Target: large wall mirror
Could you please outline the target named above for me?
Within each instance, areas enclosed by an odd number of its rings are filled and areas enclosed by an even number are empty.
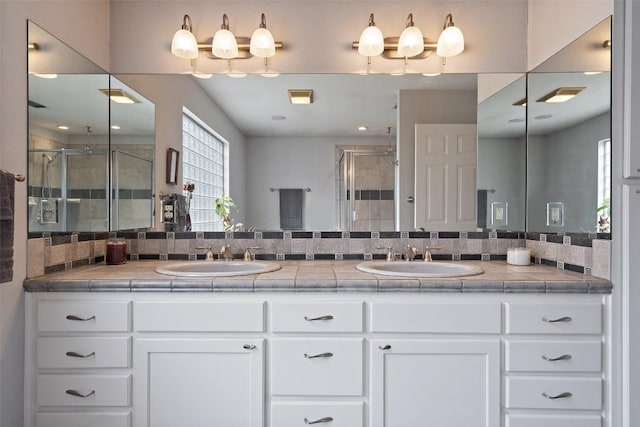
[[[29,22],[28,91],[29,95],[28,176],[29,232],[99,232],[112,230],[151,227],[153,223],[153,210],[155,123],[154,105],[133,89],[104,71],[33,23]]]
[[[565,233],[610,233],[611,148],[611,75],[611,20],[609,17],[528,74],[527,137],[527,231]]]

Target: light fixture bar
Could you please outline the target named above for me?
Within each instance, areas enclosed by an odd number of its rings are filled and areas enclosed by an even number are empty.
[[[403,59],[406,58],[398,53],[398,47],[399,37],[384,37],[384,49],[381,56],[387,59]],[[423,59],[428,57],[431,53],[436,51],[437,43],[433,42],[426,38],[422,38],[424,39],[424,51],[416,56],[408,57],[411,59]],[[359,41],[353,41],[352,44],[352,48],[357,50],[359,46]]]
[[[538,99],[537,102],[556,103],[560,103],[565,102],[571,99],[581,92],[586,87],[561,87],[553,91]]]
[[[250,53],[250,37],[235,37],[237,42],[238,50],[238,56],[232,59],[246,59],[254,56]],[[202,42],[198,42],[197,46],[199,51],[205,54],[208,58],[213,59],[224,59],[213,55],[211,48],[213,38],[209,38]],[[285,44],[281,41],[275,41],[275,49],[283,49]]]

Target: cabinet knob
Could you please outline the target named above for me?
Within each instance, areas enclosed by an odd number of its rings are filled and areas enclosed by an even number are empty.
[[[309,321],[327,320],[331,320],[335,318],[331,315],[323,315],[325,316],[321,316],[312,318],[305,316],[304,315],[304,320]]]
[[[93,390],[90,392],[86,394],[84,394],[76,390],[70,389],[71,390],[66,390],[66,392],[65,393],[69,395],[78,397],[83,398],[87,398],[91,396],[95,395],[95,390]]]
[[[572,320],[572,318],[568,316],[566,316],[558,318],[554,319],[549,319],[545,317],[543,317],[540,319],[544,322],[551,323],[564,322],[568,322]]]
[[[243,345],[243,348],[247,350],[255,350],[257,347],[254,345],[250,344],[247,344]]]
[[[326,358],[333,357],[333,353],[329,352],[324,352],[326,353],[322,353],[315,355],[310,355],[306,353],[304,353],[304,357],[308,359],[319,358]]]
[[[84,355],[77,352],[71,351],[67,352],[66,351],[66,356],[70,357],[79,358],[87,358],[95,356],[96,354],[97,353],[93,352]]]
[[[94,315],[90,317],[86,318],[83,318],[75,315],[67,315],[66,318],[67,320],[78,321],[86,322],[87,321],[96,320],[96,316]]]
[[[568,360],[572,359],[572,356],[568,354],[565,354],[554,358],[550,358],[544,355],[541,356],[542,359],[548,361],[552,362],[557,361],[564,360]]]
[[[547,399],[553,400],[563,398],[568,398],[572,396],[572,393],[570,392],[565,392],[555,395],[547,395],[549,394],[543,392],[541,395]]]
[[[389,344],[383,346],[379,346],[377,347],[381,350],[389,350],[391,349],[391,345],[387,345]]]
[[[331,417],[326,417],[311,421],[307,418],[305,416],[304,420],[305,424],[311,424],[328,423],[333,421],[333,418]]]

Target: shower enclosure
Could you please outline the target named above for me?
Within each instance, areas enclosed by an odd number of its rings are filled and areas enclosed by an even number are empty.
[[[395,227],[395,207],[394,203],[395,173],[396,166],[395,151],[386,147],[374,146],[350,149],[337,148],[337,187],[336,192],[338,199],[336,204],[338,211],[337,215],[340,229],[344,231],[393,231]]]
[[[112,161],[109,165],[109,151],[102,149],[92,149],[88,147],[82,148],[35,149],[29,152],[29,228],[31,232],[56,232],[79,231],[96,232],[109,231],[111,222],[130,228],[149,227],[152,206],[151,183],[153,171],[153,162],[119,150],[112,150]],[[111,196],[113,200],[111,211],[109,205],[108,193],[110,177],[110,173],[112,177],[113,189]],[[144,213],[146,222],[141,219]]]

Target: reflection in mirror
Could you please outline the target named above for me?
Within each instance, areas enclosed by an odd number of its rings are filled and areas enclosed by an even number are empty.
[[[493,77],[493,80],[501,81],[508,77],[508,85],[479,103],[478,110],[478,228],[487,229],[525,231],[525,211],[526,177],[524,172],[526,168],[526,109],[522,102],[526,97],[526,79],[524,75],[517,76],[507,75],[486,75],[483,79]]]
[[[606,40],[610,40],[610,19],[607,19],[574,42],[528,75],[527,211],[527,230],[539,232],[610,233],[609,213],[611,180],[610,77],[610,48],[602,46]],[[565,97],[552,97],[559,93]]]
[[[29,119],[28,158],[29,232],[73,232],[104,231],[152,226],[153,153],[155,138],[153,105],[130,88],[113,79],[104,71],[30,21],[28,25],[30,43],[28,59],[29,81]],[[125,89],[137,99],[135,104],[127,104],[126,112],[109,98],[110,88]],[[110,108],[112,117],[120,122],[120,136],[115,139],[110,153],[110,131],[115,130],[109,122]],[[145,197],[145,210],[140,205],[128,206],[121,199],[136,200]],[[114,205],[110,207],[109,190],[114,183],[121,187],[114,192]],[[126,221],[121,221],[119,215],[123,213],[136,212]]]

